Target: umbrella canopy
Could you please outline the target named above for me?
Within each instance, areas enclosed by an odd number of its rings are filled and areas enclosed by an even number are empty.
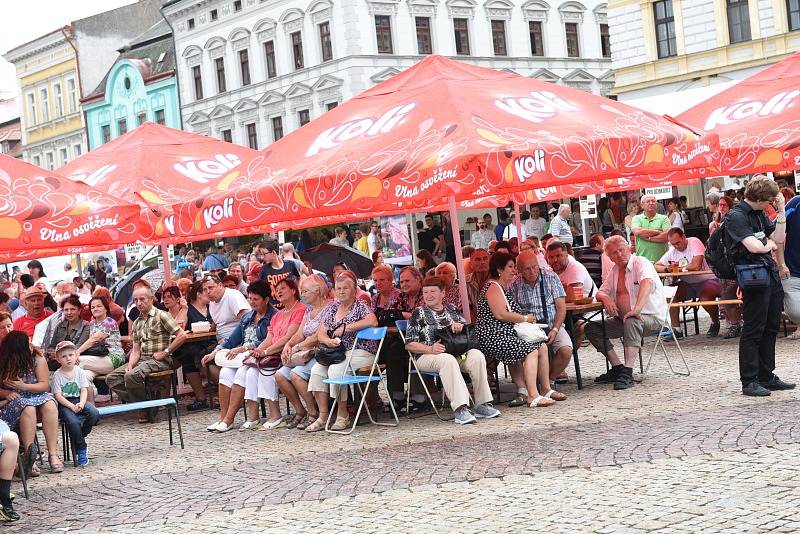
[[[199,195],[194,201],[177,206],[176,231],[184,235],[215,229],[233,229],[239,225],[283,221],[310,216],[322,216],[400,208],[410,212],[432,202],[440,203],[451,195],[460,200],[537,188],[647,174],[655,175],[713,164],[717,143],[667,119],[584,91],[430,55],[405,71],[351,99],[275,143],[235,170],[240,174],[214,193]]]
[[[301,253],[301,258],[312,262],[314,269],[328,273],[333,272],[333,266],[337,263],[343,263],[360,278],[365,278],[369,277],[373,268],[373,262],[368,256],[361,252],[351,248],[334,245],[327,243],[323,243],[308,250]]]
[[[131,243],[138,239],[139,207],[133,204],[125,202],[82,183],[67,179],[55,173],[4,155],[0,155],[0,249],[6,262],[18,258],[77,253],[88,247]]]
[[[721,174],[740,174],[771,171],[790,170],[800,168],[800,53],[796,53],[768,68],[738,83],[679,115],[678,120],[719,135],[721,153],[720,164],[709,171]]]
[[[106,191],[110,194],[142,207],[141,242],[151,242],[165,239],[169,242],[181,241],[174,239],[172,205],[214,191],[208,186],[212,183],[224,189],[237,175],[236,167],[242,162],[253,158],[258,152],[249,148],[201,135],[174,129],[148,121],[133,130],[87,153],[59,169],[60,174]],[[198,238],[213,237],[209,232],[203,232]]]

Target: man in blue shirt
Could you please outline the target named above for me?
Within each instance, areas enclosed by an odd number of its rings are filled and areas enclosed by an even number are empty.
[[[778,254],[779,259],[782,251],[784,262],[779,265],[784,293],[784,310],[793,323],[800,323],[800,194],[790,199],[785,208],[786,220],[786,234],[784,247],[779,247]],[[793,339],[800,339],[800,328],[789,337]]]
[[[229,265],[229,261],[224,255],[220,254],[218,248],[213,246],[208,249],[208,251],[202,267],[206,271],[213,271],[221,269],[227,269]]]

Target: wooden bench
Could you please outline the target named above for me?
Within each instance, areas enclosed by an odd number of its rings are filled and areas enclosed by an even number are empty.
[[[670,308],[678,308],[683,310],[682,323],[685,331],[688,329],[688,321],[693,320],[695,328],[695,335],[699,335],[699,323],[698,310],[700,307],[711,306],[737,305],[741,305],[742,301],[738,299],[731,299],[727,300],[699,301],[701,300],[681,301],[669,303]],[[690,309],[693,310],[693,317],[689,318],[685,312]]]

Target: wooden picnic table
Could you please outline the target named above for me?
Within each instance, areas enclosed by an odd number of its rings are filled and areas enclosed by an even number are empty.
[[[564,325],[571,339],[573,348],[573,360],[575,368],[576,380],[579,390],[583,387],[579,361],[579,347],[576,341],[576,337],[575,318],[576,314],[590,314],[588,317],[584,316],[587,321],[599,314],[601,318],[602,327],[605,336],[605,318],[603,312],[604,308],[604,304],[598,301],[594,301],[586,304],[566,303],[566,315]]]
[[[678,278],[691,276],[706,275],[713,275],[714,273],[709,270],[703,270],[701,271],[683,271],[675,273],[670,271],[668,272],[658,273],[658,276],[663,279],[664,278]]]
[[[186,332],[187,342],[208,339],[216,337],[216,331],[212,331],[199,333],[195,333],[188,331]]]

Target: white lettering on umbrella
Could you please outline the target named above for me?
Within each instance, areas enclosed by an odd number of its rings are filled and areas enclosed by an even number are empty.
[[[544,172],[545,168],[545,152],[541,149],[536,149],[532,155],[518,157],[514,162],[515,171],[517,176],[521,183],[523,183],[532,175],[536,172]]]
[[[104,165],[88,174],[79,172],[70,176],[70,179],[77,181],[82,181],[93,187],[104,180],[105,178],[117,168],[117,164],[107,164],[109,165]]]
[[[102,218],[98,216],[92,216],[84,223],[70,230],[61,231],[50,228],[40,228],[40,240],[57,243],[69,240],[71,238],[76,238],[90,231],[107,227],[115,227],[119,225],[117,214],[113,217]]]
[[[370,118],[357,119],[329,128],[321,133],[314,141],[306,152],[306,157],[314,156],[322,150],[333,148],[342,143],[360,136],[371,137],[387,133],[393,128],[416,106],[414,102],[391,108],[378,119]]]
[[[457,179],[458,176],[457,167],[453,167],[452,169],[444,169],[438,168],[433,171],[431,176],[423,181],[417,186],[411,187],[404,185],[399,185],[395,186],[395,196],[405,198],[412,198],[436,184],[446,180]]]
[[[793,90],[789,91],[782,91],[772,96],[766,103],[756,100],[751,100],[717,108],[711,112],[706,122],[704,129],[711,130],[717,126],[730,124],[737,121],[755,116],[755,115],[763,117],[780,114],[800,93],[800,90]]]
[[[578,106],[567,101],[549,91],[532,91],[529,96],[523,97],[508,97],[495,100],[495,105],[500,109],[517,117],[536,123],[540,123],[545,119],[555,117],[560,111],[567,112],[575,112],[581,110]]]
[[[205,184],[214,179],[221,177],[240,164],[241,162],[240,158],[234,154],[220,154],[211,159],[194,160],[185,162],[175,163],[173,167],[178,172],[188,178],[201,184]]]
[[[710,152],[710,147],[706,144],[700,144],[689,152],[684,156],[677,154],[672,154],[672,163],[676,165],[685,165],[687,164],[698,156],[705,153]]]
[[[223,200],[222,204],[216,204],[208,207],[203,210],[203,218],[206,229],[210,229],[224,219],[233,217],[233,198],[230,197]]]
[[[174,229],[174,215],[170,215],[164,218],[164,225],[167,231],[170,235],[174,235],[175,234]]]

